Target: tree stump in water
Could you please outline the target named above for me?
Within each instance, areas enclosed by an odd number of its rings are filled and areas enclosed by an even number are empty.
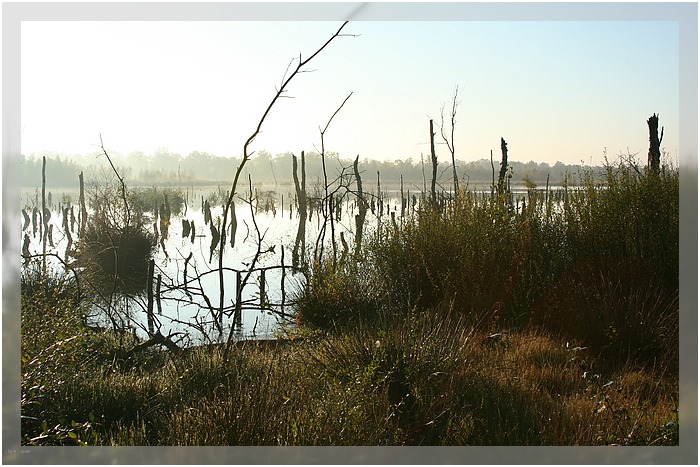
[[[660,138],[658,132],[658,122],[659,124],[658,114],[653,114],[647,121],[650,135],[649,137],[650,145],[648,155],[648,167],[653,171],[658,171],[660,166],[660,145],[663,138],[663,126],[662,128]]]

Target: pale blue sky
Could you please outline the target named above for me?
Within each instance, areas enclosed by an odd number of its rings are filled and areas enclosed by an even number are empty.
[[[315,71],[294,78],[287,95],[295,98],[279,100],[251,149],[274,153],[320,149],[319,131],[350,92],[354,94],[335,118],[326,135],[325,148],[347,158],[404,159],[429,153],[428,121],[432,117],[438,125],[442,103],[449,105],[455,84],[460,90],[455,139],[457,158],[469,161],[500,154],[500,137],[507,139],[511,160],[600,164],[605,147],[610,158],[621,152],[638,152],[645,162],[648,145],[647,118],[657,112],[665,129],[663,145],[676,161],[679,133],[679,38],[677,21],[590,21],[490,22],[482,21],[359,21],[349,23],[342,32],[359,36],[338,38],[307,67]],[[241,154],[244,143],[273,96],[291,59],[309,56],[335,32],[342,22],[22,22],[21,108],[22,152],[28,154],[45,150],[80,154],[96,151],[100,132],[108,149],[115,153],[152,152],[161,147],[185,155],[194,150],[229,156]],[[444,144],[437,147],[439,159],[447,161],[450,156]]]

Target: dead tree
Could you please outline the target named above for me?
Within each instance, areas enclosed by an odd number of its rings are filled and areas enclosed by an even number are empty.
[[[294,248],[292,254],[292,266],[295,271],[299,266],[299,257],[300,249],[302,258],[305,256],[305,247],[306,237],[305,233],[307,216],[306,176],[305,165],[305,159],[304,150],[301,153],[301,182],[299,181],[298,170],[298,162],[296,156],[292,155],[293,175],[297,199],[299,216],[299,223]]]
[[[508,163],[507,148],[507,144],[503,138],[501,138],[501,144],[502,158],[498,180],[498,195],[503,197],[506,193],[506,178]]]
[[[493,203],[494,199],[494,190],[496,186],[495,181],[495,169],[493,161],[493,150],[491,150],[490,153],[490,162],[492,170],[492,174],[491,195],[491,200]]]
[[[87,219],[87,211],[85,202],[84,189],[84,181],[83,172],[81,171],[79,175],[79,184],[80,188],[79,199],[80,208],[79,215],[79,236],[81,239],[84,238],[84,233],[86,225]]]
[[[333,266],[335,267],[337,260],[337,246],[335,236],[335,226],[334,217],[335,211],[333,203],[333,194],[329,194],[329,187],[325,161],[325,142],[324,137],[333,119],[338,113],[352,95],[352,91],[344,100],[340,106],[336,110],[330,118],[323,130],[320,130],[321,144],[321,152],[322,167],[324,178],[325,197],[324,202],[324,215],[325,221],[330,220],[331,234],[331,241],[333,249]],[[323,237],[321,243],[321,249],[323,244]]]
[[[438,166],[437,157],[435,152],[434,139],[435,134],[433,130],[433,121],[434,120],[430,119],[430,140],[431,154],[432,170],[431,193],[431,199],[433,206],[437,206],[436,189],[435,190],[436,185],[437,171]]]
[[[147,293],[147,318],[148,332],[150,336],[154,336],[154,328],[153,305],[154,300],[153,293],[153,286],[154,270],[155,262],[153,258],[149,262],[148,271],[148,275],[146,287]]]
[[[659,120],[657,114],[653,114],[647,121],[649,130],[649,137],[650,145],[648,155],[648,168],[656,173],[660,167],[660,158],[661,156],[660,147],[663,137],[663,127],[662,127],[660,137],[658,133],[658,128]]]
[[[355,160],[353,165],[357,187],[358,213],[355,217],[356,228],[355,237],[355,257],[358,258],[360,254],[364,224],[367,211],[367,202],[364,198],[363,192],[362,181],[358,168],[359,154]],[[345,248],[346,246],[344,240],[341,236]]]
[[[243,147],[243,156],[234,176],[231,189],[227,200],[224,206],[222,225],[227,226],[229,212],[236,192],[240,176],[246,164],[252,155],[249,151],[249,147],[253,142],[260,132],[263,124],[277,101],[282,97],[287,90],[287,87],[294,77],[301,73],[305,72],[304,67],[322,51],[337,37],[342,36],[341,32],[348,23],[346,20],[335,33],[319,48],[309,57],[303,60],[300,55],[296,66],[288,76],[285,72],[281,85],[276,91],[274,96],[258,122],[256,129],[246,141]],[[220,297],[219,308],[221,314],[224,308],[225,298],[224,270],[223,263],[225,243],[225,235],[221,235],[219,246],[219,265],[218,263]],[[230,346],[230,335],[224,355],[224,362],[228,357],[228,353]]]
[[[450,122],[450,136],[449,140],[445,133],[444,124],[444,103],[441,109],[441,123],[440,127],[441,131],[441,135],[446,144],[451,155],[453,174],[453,180],[455,195],[459,190],[459,182],[456,169],[454,135],[456,120],[456,110],[459,103],[457,99],[459,90],[459,86],[455,86],[454,92],[452,98],[452,107],[450,115],[451,119]]]
[[[46,247],[47,237],[48,219],[46,215],[47,208],[46,207],[46,196],[45,192],[46,178],[46,158],[44,155],[42,166],[42,220],[41,224],[40,235],[42,239],[42,272],[45,277],[47,272],[46,257]]]

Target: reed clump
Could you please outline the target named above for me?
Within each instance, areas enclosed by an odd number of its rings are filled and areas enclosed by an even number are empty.
[[[297,324],[310,326],[328,330],[333,329],[339,330],[375,320],[382,306],[379,296],[380,291],[372,273],[364,263],[347,261],[334,263],[330,258],[326,257],[311,264],[304,283],[295,290],[293,300],[295,304]]]
[[[107,180],[104,187],[94,186],[90,197],[92,212],[87,220],[86,228],[75,252],[76,264],[81,270],[81,274],[96,291],[103,296],[110,296],[115,293],[133,294],[144,291],[146,286],[149,261],[153,255],[157,244],[155,234],[145,226],[143,213],[126,198],[121,197],[124,187],[115,187],[113,183]]]
[[[567,178],[562,189],[562,202],[555,203],[553,195],[535,196],[523,204],[476,193],[460,192],[450,207],[443,211],[428,207],[421,210],[413,222],[404,223],[401,227],[385,226],[369,249],[369,257],[391,305],[426,310],[442,309],[491,330],[507,328],[525,329],[529,326],[576,340],[595,349],[602,357],[620,366],[632,361],[642,364],[655,362],[677,368],[678,315],[678,170],[667,166],[656,172],[622,163],[616,166],[608,165],[602,183],[590,171],[580,174],[576,186]]]

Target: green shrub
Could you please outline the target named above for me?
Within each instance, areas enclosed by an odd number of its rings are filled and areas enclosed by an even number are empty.
[[[338,329],[373,321],[379,313],[380,305],[378,294],[378,285],[369,271],[364,264],[348,262],[338,263],[335,267],[330,259],[324,259],[313,264],[304,284],[295,291],[296,322],[300,325],[308,325],[324,329]]]
[[[80,240],[77,250],[77,257],[78,263],[83,269],[83,274],[91,284],[98,288],[102,293],[108,294],[112,292],[135,293],[145,290],[148,274],[148,264],[154,252],[156,243],[152,234],[141,227],[133,226],[122,227],[94,220],[87,223],[84,236]]]

